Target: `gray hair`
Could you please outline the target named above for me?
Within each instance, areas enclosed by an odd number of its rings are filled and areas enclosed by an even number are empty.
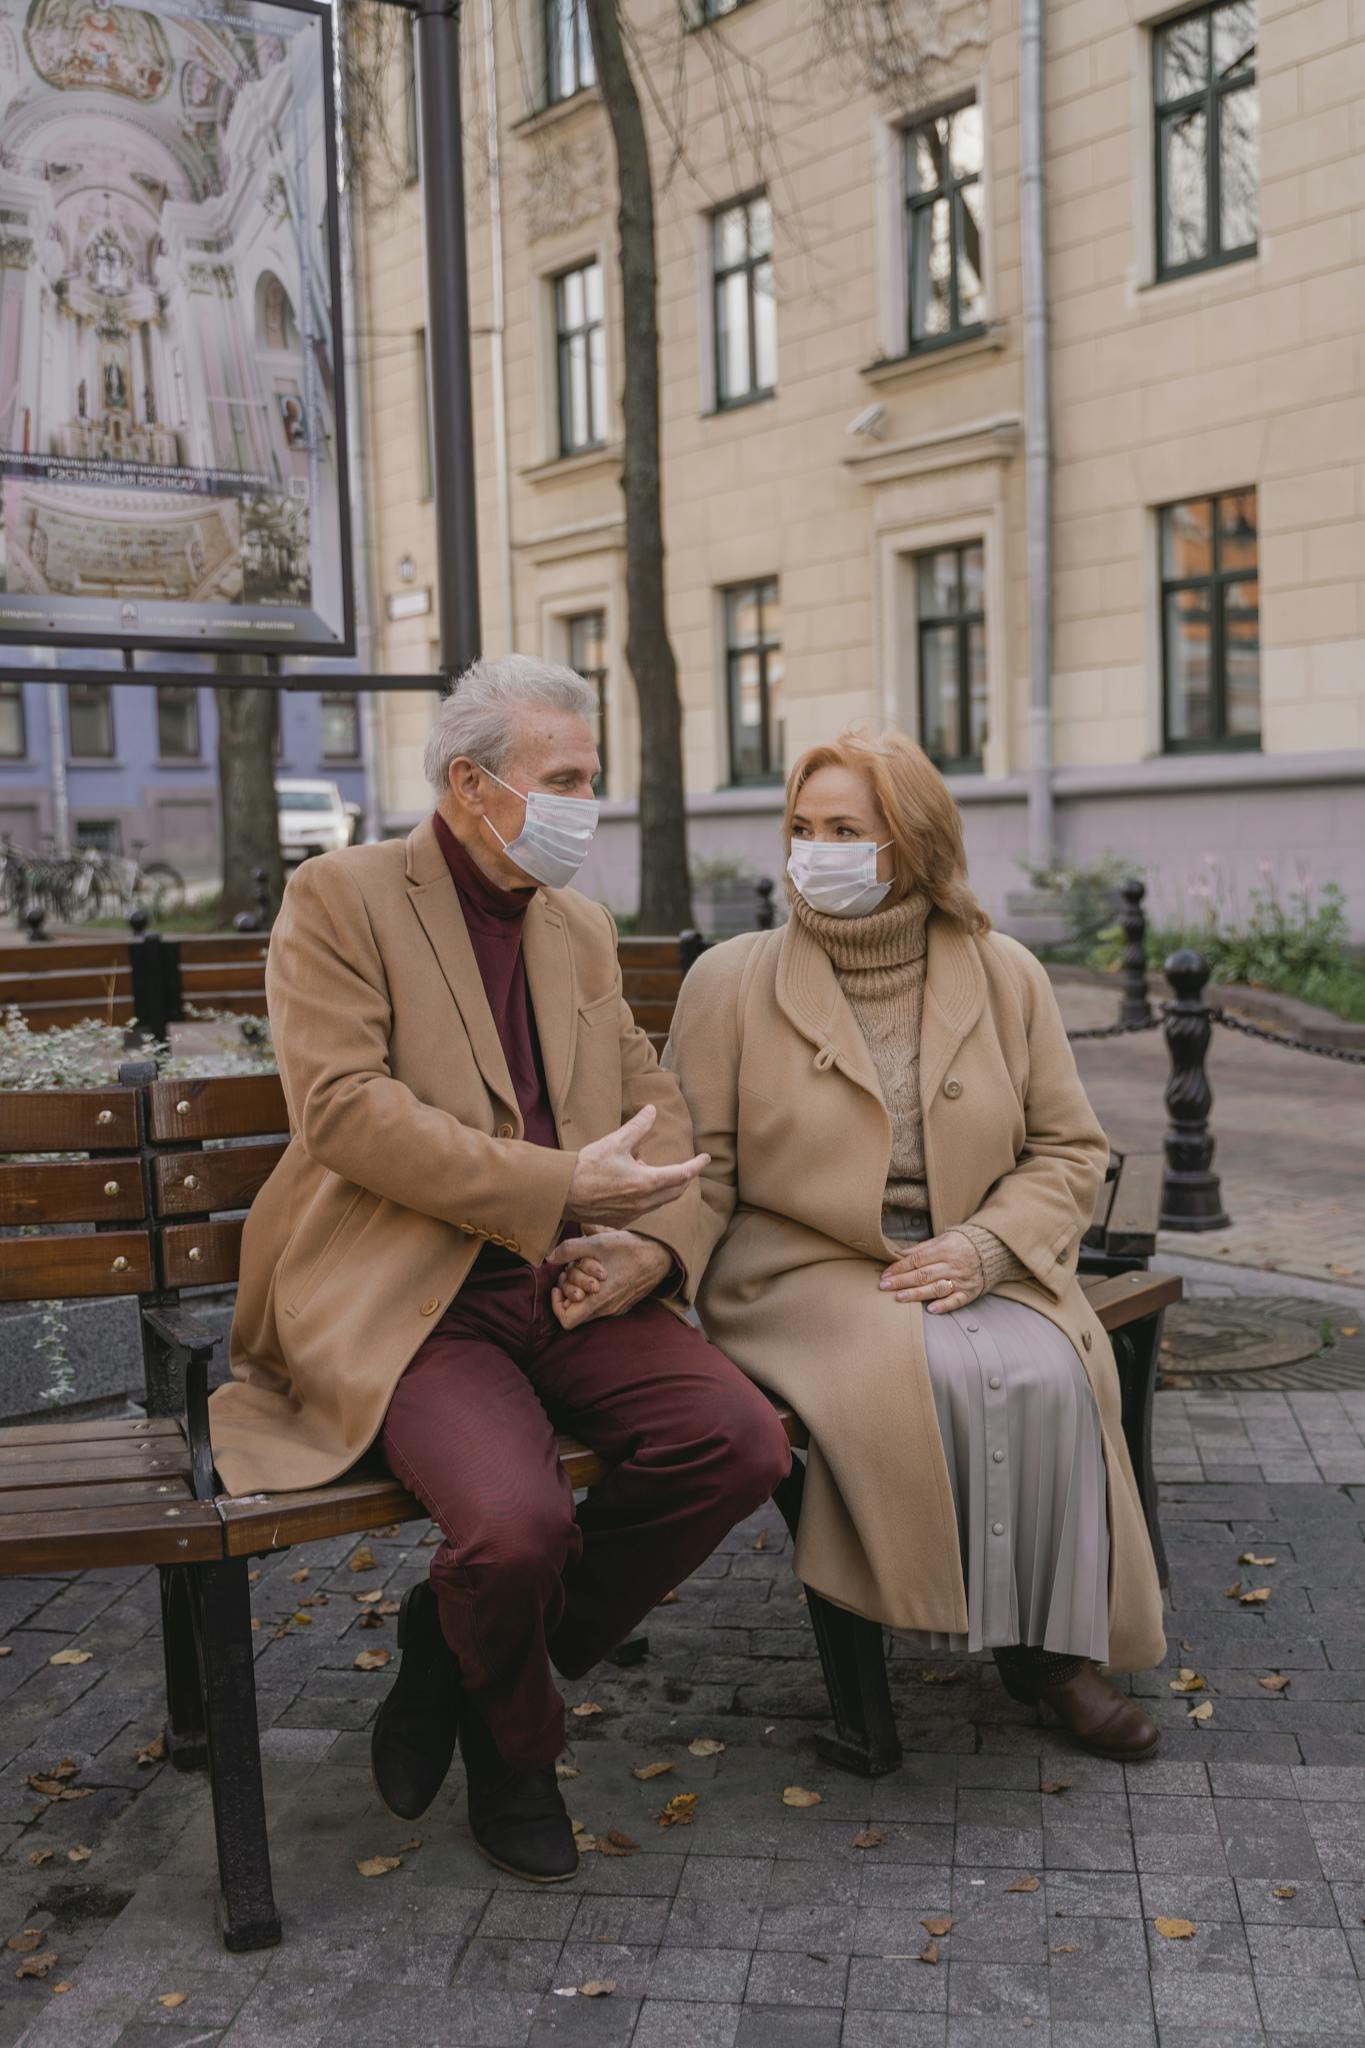
[[[446,793],[450,765],[465,756],[501,776],[508,764],[514,744],[517,713],[522,706],[571,712],[591,724],[598,709],[595,689],[572,669],[514,652],[497,659],[478,659],[460,676],[453,691],[440,704],[424,748],[423,767],[428,780],[438,797]]]

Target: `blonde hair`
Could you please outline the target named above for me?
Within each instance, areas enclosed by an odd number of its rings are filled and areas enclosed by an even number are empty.
[[[833,741],[810,748],[797,760],[788,778],[783,830],[789,848],[799,793],[812,774],[827,766],[839,767],[864,775],[871,784],[894,844],[895,874],[886,903],[900,902],[913,888],[925,891],[934,906],[972,936],[990,931],[990,919],[970,887],[959,811],[940,772],[918,745],[896,729],[872,735],[851,727]]]

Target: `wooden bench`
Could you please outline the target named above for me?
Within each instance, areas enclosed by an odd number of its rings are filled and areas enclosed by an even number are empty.
[[[0,1226],[39,1226],[45,1234],[5,1238],[0,1300],[136,1296],[146,1384],[145,1416],[0,1428],[0,1574],[154,1564],[160,1573],[170,1758],[179,1769],[210,1769],[226,1944],[231,1950],[268,1946],[281,1936],[271,1883],[255,1701],[247,1560],[301,1544],[428,1517],[422,1504],[373,1461],[311,1492],[232,1498],[217,1490],[208,1432],[207,1377],[217,1341],[183,1304],[181,1290],[236,1281],[244,1213],[286,1144],[283,1093],[274,1075],[166,1082],[146,1062],[123,1068],[120,1088],[0,1095]],[[1141,1270],[1155,1242],[1154,1177],[1145,1161],[1115,1162],[1083,1251],[1086,1290],[1118,1349],[1125,1422],[1153,1535],[1159,1546],[1149,1448],[1150,1415],[1162,1309],[1180,1294],[1180,1281]],[[900,1762],[880,1628],[808,1594],[808,1605],[835,1721],[819,1745],[835,1762],[872,1775]],[[605,1468],[584,1446],[562,1438],[561,1455],[572,1485],[591,1488]],[[793,1530],[800,1513],[801,1460],[777,1501]],[[798,1418],[783,1413],[789,1438],[798,1448],[807,1441]],[[5,1162],[4,1154],[79,1154],[75,1157]]]

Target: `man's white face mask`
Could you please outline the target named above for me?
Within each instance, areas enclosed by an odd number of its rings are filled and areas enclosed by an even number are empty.
[[[876,874],[877,854],[886,848],[871,842],[792,840],[786,872],[797,890],[813,910],[838,917],[856,917],[869,914],[884,901],[891,883],[879,881]]]
[[[523,799],[526,809],[522,831],[511,841],[506,841],[487,817],[483,818],[509,858],[528,876],[547,887],[565,887],[572,882],[587,855],[598,826],[600,807],[596,798],[583,799],[535,791],[522,793],[487,768],[483,771],[502,786]]]

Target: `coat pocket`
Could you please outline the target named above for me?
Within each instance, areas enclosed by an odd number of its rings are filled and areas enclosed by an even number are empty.
[[[356,1188],[319,1252],[295,1285],[285,1304],[287,1314],[294,1316],[300,1313],[374,1213],[379,1198],[366,1189]]]

